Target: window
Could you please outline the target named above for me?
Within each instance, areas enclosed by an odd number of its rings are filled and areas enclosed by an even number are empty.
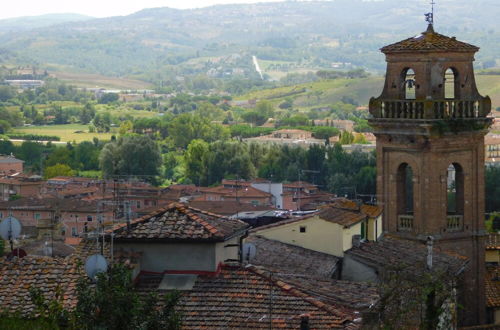
[[[71,230],[73,238],[74,237],[76,237],[78,235],[77,230],[77,228],[76,227],[72,227]]]
[[[306,226],[300,226],[299,231],[300,229],[300,233],[306,233]]]
[[[41,216],[40,213],[35,213],[34,216],[35,220],[40,220]]]
[[[141,207],[141,202],[139,201],[137,201],[136,204],[137,209],[140,209]]]
[[[87,216],[87,221],[89,221],[89,222],[93,220],[92,216],[90,215]]]
[[[411,166],[406,163],[404,163],[399,166],[397,176],[397,184],[398,206],[398,215],[406,214],[408,215],[413,214],[413,172]]]

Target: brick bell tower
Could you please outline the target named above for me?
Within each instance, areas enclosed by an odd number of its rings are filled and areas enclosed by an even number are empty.
[[[377,191],[378,199],[384,209],[383,232],[406,239],[424,241],[432,235],[436,249],[451,251],[470,258],[464,276],[465,283],[460,288],[460,303],[464,307],[458,311],[461,325],[474,325],[485,323],[485,306],[484,278],[485,274],[484,247],[484,136],[492,121],[487,116],[492,108],[490,98],[481,96],[476,87],[473,68],[474,55],[479,48],[435,32],[431,21],[426,32],[417,36],[384,47],[380,50],[386,55],[387,67],[385,86],[380,97],[371,99],[369,107],[372,118],[370,122],[377,138]]]

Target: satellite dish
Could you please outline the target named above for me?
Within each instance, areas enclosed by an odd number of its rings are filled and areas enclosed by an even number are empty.
[[[108,265],[106,259],[101,255],[97,254],[89,257],[87,259],[85,263],[85,270],[88,277],[95,281],[97,274],[102,272],[106,272],[107,270]]]
[[[11,216],[10,216],[6,218],[0,223],[0,235],[4,240],[11,241],[18,238],[20,236],[22,227],[20,222],[15,218]]]
[[[255,257],[256,253],[256,248],[254,244],[250,243],[244,243],[243,246],[242,250],[243,256],[242,260],[248,262]]]

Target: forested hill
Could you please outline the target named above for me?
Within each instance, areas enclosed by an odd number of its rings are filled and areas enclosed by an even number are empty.
[[[65,23],[71,22],[75,22],[92,19],[92,17],[78,14],[69,13],[65,14],[49,14],[37,16],[29,16],[6,19],[0,20],[0,33],[4,34],[7,33],[23,31]]]
[[[3,32],[0,20],[0,62],[8,63],[48,65],[55,70],[63,68],[73,70],[119,76],[132,76],[152,81],[163,80],[165,76],[201,72],[205,69],[192,64],[194,60],[234,54],[232,67],[242,66],[237,60],[242,57],[248,65],[247,55],[255,55],[260,59],[272,61],[289,61],[316,67],[331,67],[332,62],[350,63],[370,69],[383,69],[384,61],[378,50],[382,46],[425,30],[424,13],[430,11],[430,6],[426,0],[411,1],[391,0],[368,1],[364,0],[335,0],[327,2],[289,2],[234,5],[222,5],[190,10],[179,10],[167,8],[146,9],[131,15],[71,22],[35,29]],[[456,36],[460,39],[476,44],[482,48],[477,60],[479,66],[492,67],[500,56],[500,2],[496,0],[441,0],[436,10],[436,29],[442,33]]]

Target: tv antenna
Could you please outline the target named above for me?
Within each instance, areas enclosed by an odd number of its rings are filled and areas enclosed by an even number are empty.
[[[434,23],[434,5],[437,4],[433,1],[435,0],[431,0],[431,12],[425,14],[426,20],[429,24],[429,25],[433,25]]]
[[[13,245],[13,241],[19,237],[21,233],[22,227],[20,221],[15,218],[11,216],[10,216],[6,218],[0,223],[0,236],[5,240],[9,241],[10,243],[11,251],[14,251]]]

